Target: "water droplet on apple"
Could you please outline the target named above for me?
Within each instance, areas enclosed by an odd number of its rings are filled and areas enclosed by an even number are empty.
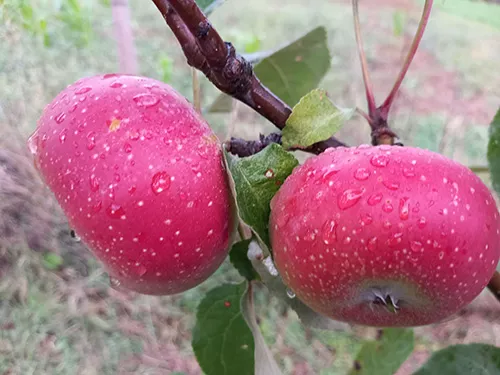
[[[391,202],[385,202],[382,207],[382,210],[387,213],[389,213],[393,211],[393,204],[392,206]]]
[[[123,83],[122,83],[118,81],[116,81],[112,82],[109,86],[112,88],[119,88],[123,87]]]
[[[409,217],[409,198],[405,197],[400,200],[400,207],[399,205],[400,213],[400,218],[403,220],[407,220]]]
[[[347,189],[340,195],[338,197],[337,203],[339,208],[342,210],[345,210],[352,207],[357,204],[360,200],[365,191],[364,189]]]
[[[286,291],[288,298],[293,299],[296,297],[296,294],[289,288],[288,287]]]
[[[87,93],[93,89],[90,87],[83,87],[75,91],[76,96],[77,95],[81,95]]]
[[[97,192],[99,189],[99,182],[97,178],[94,174],[92,174],[89,179],[90,187],[93,192]]]
[[[337,228],[336,222],[332,220],[330,220],[325,223],[322,230],[322,238],[325,244],[330,244],[336,241],[337,240],[337,236],[336,232]]]
[[[102,201],[98,201],[92,208],[93,213],[99,213],[102,208]]]
[[[373,221],[373,217],[369,214],[363,214],[361,217],[360,225],[370,225]]]
[[[139,94],[135,96],[134,95],[133,99],[135,103],[139,106],[147,108],[152,107],[158,104],[160,100],[159,98],[151,94]]]
[[[140,264],[139,264],[136,269],[136,272],[138,276],[143,276],[147,271],[146,267],[144,265]]]
[[[401,243],[402,239],[403,233],[395,233],[389,238],[388,243],[389,247],[394,247]]]
[[[130,153],[132,151],[132,147],[129,143],[125,143],[123,147],[124,152],[126,153]]]
[[[131,194],[133,194],[137,189],[138,188],[134,185],[132,186],[128,189],[128,193]]]
[[[106,212],[108,216],[115,219],[119,219],[121,216],[125,215],[125,210],[120,205],[113,203],[111,205],[107,207]]]
[[[419,220],[418,225],[419,228],[422,229],[426,226],[426,218],[422,216]]]
[[[39,136],[37,132],[35,132],[29,137],[28,141],[28,145],[30,152],[32,155],[36,155],[38,150],[38,146]]]
[[[373,166],[381,168],[388,166],[389,160],[388,156],[384,155],[374,155],[370,160],[370,162]]]
[[[59,136],[59,140],[61,144],[64,144],[65,141],[67,136],[68,129],[63,129],[60,134]]]
[[[371,206],[373,206],[381,202],[383,197],[384,196],[380,193],[376,193],[376,194],[371,195],[368,199],[367,203]]]
[[[421,242],[417,241],[412,241],[410,245],[411,250],[414,252],[421,252],[423,248],[423,246]]]
[[[169,188],[171,183],[170,177],[166,172],[162,171],[158,172],[153,176],[151,186],[152,189],[155,194],[159,194]]]
[[[392,190],[394,191],[399,189],[400,185],[399,183],[386,180],[385,179],[382,183],[387,189]]]
[[[378,241],[377,237],[372,237],[368,242],[367,246],[370,251],[375,251],[377,248],[377,241]]]
[[[96,133],[92,131],[87,134],[87,146],[86,146],[88,150],[91,150],[95,148],[96,144],[95,140],[96,136]]]
[[[66,114],[63,112],[62,112],[56,116],[55,119],[56,123],[61,124],[63,121],[64,123],[65,117],[66,119]]]
[[[413,167],[405,167],[402,172],[404,177],[410,178],[415,176],[416,175],[415,171]]]
[[[332,176],[336,175],[336,174],[340,171],[335,169],[331,169],[327,171],[322,175],[322,181],[325,182],[329,181]]]
[[[368,179],[371,174],[371,173],[368,169],[364,168],[359,168],[355,171],[354,176],[354,178],[360,181],[363,181]]]

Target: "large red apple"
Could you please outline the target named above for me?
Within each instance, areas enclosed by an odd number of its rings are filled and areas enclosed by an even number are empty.
[[[230,192],[220,143],[206,122],[185,98],[164,83],[145,77],[109,74],[84,78],[64,89],[45,109],[29,142],[38,169],[43,179],[53,192],[76,232],[105,266],[110,275],[124,287],[145,294],[172,294],[182,292],[199,284],[207,278],[220,266],[227,254],[233,229],[234,217],[232,213]]]
[[[292,173],[272,200],[270,226],[274,260],[285,282],[301,300],[315,310],[336,320],[371,326],[418,326],[438,322],[449,317],[470,302],[484,289],[494,272],[500,255],[500,221],[495,201],[487,187],[467,168],[439,154],[416,148],[392,146],[364,146],[354,148],[336,148],[309,159]]]

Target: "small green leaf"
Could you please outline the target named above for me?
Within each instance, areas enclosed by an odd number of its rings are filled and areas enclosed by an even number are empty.
[[[199,305],[196,317],[196,324],[193,330],[192,346],[198,362],[203,371],[207,375],[230,375],[234,374],[249,375],[254,375],[255,364],[254,357],[254,341],[252,333],[241,312],[242,299],[247,290],[247,281],[239,284],[226,284],[213,289],[207,293]]]
[[[381,336],[378,340],[366,342],[361,348],[357,356],[352,369],[349,374],[352,375],[393,375],[406,360],[412,352],[414,348],[414,333],[412,329],[390,328],[392,329],[384,329]]]
[[[299,148],[305,148],[315,143],[328,139],[340,129],[345,121],[351,118],[354,113],[355,109],[345,109],[337,107],[333,103],[328,97],[325,90],[315,89],[302,98],[298,104],[293,109],[292,113],[288,119],[285,127],[282,132],[282,139],[283,147],[287,149],[292,147]]]
[[[259,38],[253,35],[249,41],[245,43],[244,49],[245,53],[255,53],[260,50],[261,42]]]
[[[168,56],[162,56],[159,61],[159,64],[161,73],[162,81],[166,83],[170,82],[173,70],[173,60]]]
[[[225,2],[225,0],[196,0],[196,2],[199,8],[204,12],[206,16],[210,15],[214,10]]]
[[[63,263],[64,262],[62,257],[55,253],[49,252],[48,252],[43,255],[43,265],[48,269],[54,270],[59,268]]]
[[[436,374],[443,375],[500,375],[500,348],[485,344],[473,344],[465,345],[461,344],[448,347],[433,354],[431,358],[416,372],[412,375],[432,375]]]
[[[270,248],[270,244],[268,230],[268,224],[270,213],[270,201],[288,176],[298,164],[297,160],[292,154],[287,152],[279,144],[271,144],[258,153],[249,157],[241,158],[233,155],[224,150],[227,163],[234,185],[237,205],[240,217],[246,224],[250,226],[256,235]]]
[[[487,156],[489,167],[490,168],[493,187],[498,194],[500,194],[500,108],[499,108],[489,128],[489,138],[487,152]]]
[[[233,265],[238,271],[240,275],[248,280],[253,280],[259,277],[257,273],[254,269],[247,255],[248,247],[251,241],[250,239],[238,242],[233,245],[231,250],[229,254],[230,260]]]

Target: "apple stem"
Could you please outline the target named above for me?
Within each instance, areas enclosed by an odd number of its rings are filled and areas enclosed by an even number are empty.
[[[364,83],[365,87],[368,110],[370,117],[374,116],[376,109],[376,105],[374,96],[373,91],[373,87],[369,73],[367,60],[362,38],[361,33],[361,29],[359,15],[358,0],[352,0],[353,13],[354,17],[354,24],[358,53],[360,58],[362,69]]]
[[[245,104],[267,119],[279,129],[283,129],[292,111],[291,107],[262,84],[253,71],[252,65],[237,53],[232,44],[224,41],[198,6],[194,0],[152,0],[155,5],[176,37],[190,66],[200,71],[220,90]],[[346,145],[333,137],[326,141],[320,142],[302,151],[317,153],[335,145]]]
[[[198,75],[198,71],[194,68],[192,68],[192,75],[193,97],[193,104],[197,112],[201,114],[202,110],[201,109],[201,90],[200,83]]]
[[[390,109],[393,102],[411,65],[415,55],[418,49],[428,23],[433,4],[433,0],[426,0],[423,11],[416,34],[415,35],[409,51],[406,57],[405,61],[393,87],[386,99],[379,108],[380,114],[383,119],[387,120]]]
[[[500,300],[500,273],[497,271],[496,271],[490,281],[487,287],[493,294],[497,299],[499,302]]]

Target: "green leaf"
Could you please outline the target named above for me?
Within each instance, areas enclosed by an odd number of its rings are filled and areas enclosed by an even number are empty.
[[[242,299],[247,289],[247,281],[239,284],[225,284],[209,291],[199,305],[196,317],[196,324],[193,330],[192,347],[198,362],[203,371],[207,375],[230,375],[234,374],[253,375],[255,367],[254,354],[255,347],[252,333],[243,316],[241,309]]]
[[[233,245],[231,250],[229,254],[230,260],[233,265],[238,271],[240,275],[248,280],[253,280],[259,277],[257,273],[254,269],[247,255],[249,245],[251,241],[250,239],[238,242]]]
[[[487,152],[487,157],[492,180],[493,187],[498,194],[500,194],[500,108],[499,108],[489,128],[489,138]]]
[[[245,59],[255,65],[254,71],[259,80],[275,94],[291,106],[297,104],[304,95],[316,88],[330,68],[330,55],[327,44],[327,33],[325,27],[318,27],[287,45],[271,51],[264,51],[251,53],[244,55]],[[215,103],[210,106],[209,112],[229,112],[231,107],[219,105],[215,106]],[[227,103],[227,95],[222,94],[214,101],[218,102]]]
[[[287,177],[291,174],[292,170],[298,165],[298,161],[292,154],[287,152],[279,144],[271,144],[258,153],[249,157],[240,158],[231,154],[224,150],[227,163],[234,185],[235,193],[239,216],[247,225],[251,227],[255,234],[270,248],[268,228],[268,224],[270,213],[270,202],[273,197]]]
[[[360,350],[355,360],[353,368],[349,374],[354,375],[393,375],[406,360],[412,352],[414,348],[414,333],[412,329],[389,328],[391,329],[384,329],[380,338],[375,341],[370,341],[365,343]]]
[[[461,344],[448,347],[435,353],[414,375],[432,375],[436,374],[443,375],[500,375],[500,348],[484,344],[473,344],[465,345]]]
[[[345,109],[337,107],[333,103],[328,97],[326,91],[319,89],[315,89],[303,97],[297,105],[293,109],[292,113],[288,119],[285,127],[282,132],[282,139],[283,147],[287,149],[292,147],[299,148],[305,148],[315,143],[328,139],[340,129],[345,121],[353,116],[355,109]]]
[[[59,268],[64,262],[63,258],[57,254],[52,252],[48,252],[43,255],[43,265],[48,269],[54,270]]]
[[[210,15],[214,10],[225,2],[225,0],[196,0],[196,2],[199,8],[204,12],[206,16]]]
[[[327,43],[327,33],[325,27],[318,27],[302,37],[290,44],[269,56],[256,65],[254,71],[257,76],[265,86],[289,105],[294,106],[307,93],[316,88],[330,68],[330,55]]]

